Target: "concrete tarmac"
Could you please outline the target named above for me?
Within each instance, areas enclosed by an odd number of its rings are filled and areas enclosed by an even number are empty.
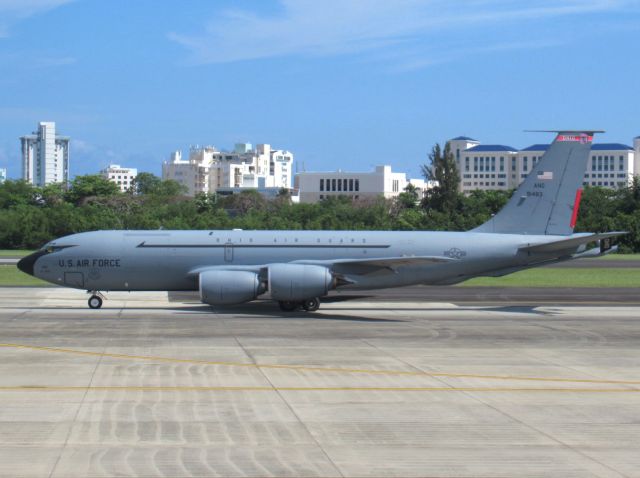
[[[109,293],[103,310],[88,310],[84,292],[57,288],[0,288],[0,476],[22,477],[183,476],[262,476],[617,477],[640,477],[640,306],[625,304],[603,306],[508,303],[458,304],[381,296],[330,299],[317,313],[282,313],[272,302],[258,301],[239,307],[213,309],[175,294],[169,302],[166,293]]]

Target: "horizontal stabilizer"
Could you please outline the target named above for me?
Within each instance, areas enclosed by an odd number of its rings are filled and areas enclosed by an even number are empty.
[[[578,235],[570,236],[569,238],[556,241],[539,244],[534,244],[520,247],[518,250],[536,253],[547,253],[556,252],[573,249],[585,244],[626,234],[626,232],[611,232],[607,233],[601,233],[582,235]]]

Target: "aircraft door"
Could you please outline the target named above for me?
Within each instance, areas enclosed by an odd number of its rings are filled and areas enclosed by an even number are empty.
[[[224,247],[224,258],[225,262],[233,262],[233,243],[229,242],[227,242]]]
[[[84,274],[81,272],[64,272],[64,281],[66,286],[77,288],[84,288]]]

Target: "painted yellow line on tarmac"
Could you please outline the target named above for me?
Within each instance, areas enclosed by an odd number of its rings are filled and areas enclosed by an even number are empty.
[[[328,392],[334,391],[361,392],[549,392],[554,393],[558,392],[569,393],[639,393],[640,389],[628,388],[513,388],[487,387],[299,387],[221,386],[93,386],[86,387],[80,386],[47,386],[29,385],[27,386],[0,386],[0,392],[19,391],[61,392],[66,391],[115,391],[134,392],[138,391],[147,392],[203,392],[226,391],[238,392],[253,391],[277,391]]]
[[[634,385],[640,385],[640,381],[630,380],[617,380],[583,379],[521,376],[513,376],[433,372],[389,370],[358,369],[354,368],[324,367],[278,364],[260,364],[237,362],[213,361],[152,356],[119,354],[87,351],[71,349],[8,343],[0,343],[0,348],[8,348],[23,349],[55,353],[134,360],[140,360],[171,363],[179,363],[267,369],[280,369],[301,371],[360,374],[399,376],[411,376],[461,378],[518,381],[528,381],[574,383],[605,384]]]

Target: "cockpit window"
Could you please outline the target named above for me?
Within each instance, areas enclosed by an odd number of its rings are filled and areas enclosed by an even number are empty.
[[[51,253],[59,251],[66,248],[73,247],[75,246],[73,245],[56,245],[55,242],[51,242],[46,244],[40,249],[42,250],[48,252],[46,253]]]

